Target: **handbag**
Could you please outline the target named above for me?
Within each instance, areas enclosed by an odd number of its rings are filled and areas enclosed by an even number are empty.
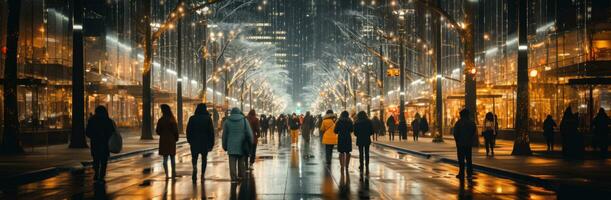
[[[114,121],[112,122],[114,130],[109,140],[109,151],[116,154],[121,152],[122,148],[122,137],[118,131],[116,125]]]

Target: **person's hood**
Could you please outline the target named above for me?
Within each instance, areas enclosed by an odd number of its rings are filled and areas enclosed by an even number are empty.
[[[239,108],[236,107],[231,110],[230,115],[228,118],[229,120],[234,121],[239,121],[244,119],[244,115],[243,114]]]
[[[332,113],[328,114],[325,114],[323,118],[323,119],[336,118],[336,115]]]

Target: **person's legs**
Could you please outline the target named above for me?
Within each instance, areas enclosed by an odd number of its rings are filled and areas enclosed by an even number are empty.
[[[358,146],[359,154],[359,169],[362,170],[363,170],[364,166],[363,168],[364,156],[364,146],[360,145]]]
[[[550,137],[550,147],[551,151],[554,151],[554,147],[555,139],[553,135],[551,136]]]
[[[237,164],[239,157],[234,155],[229,155],[229,165],[230,175],[231,181],[236,181],[237,179],[237,175],[236,170]]]
[[[346,174],[348,172],[349,162],[350,164],[350,159],[351,155],[350,152],[346,152],[348,153],[345,153],[344,157],[345,161],[344,169],[346,170]]]
[[[207,165],[207,154],[209,153],[204,151],[202,154],[201,165],[202,165],[201,168],[201,173],[202,179],[205,175],[205,173]]]
[[[242,156],[238,158],[238,171],[239,177],[240,179],[244,179],[246,176],[246,168],[247,156]]]
[[[197,164],[199,153],[195,151],[191,151],[192,163],[192,167],[193,171],[192,175],[194,179],[197,175]],[[204,157],[202,160],[205,159]],[[203,167],[202,170],[204,170]]]
[[[552,147],[551,143],[551,140],[549,136],[546,137],[547,151],[551,151],[551,145]]]
[[[459,147],[457,147],[457,155],[459,167],[459,171],[457,177],[458,178],[464,178],[465,164],[465,158],[463,150],[463,148]]]
[[[338,158],[339,156],[340,169],[344,170],[343,169],[344,167],[344,153],[340,152]]]
[[[103,181],[104,181],[106,174],[107,165],[108,161],[108,157],[104,157],[100,159],[100,173],[99,177],[100,177],[99,179]]]
[[[365,145],[364,148],[364,150],[365,164],[367,171],[369,171],[369,147],[370,147],[369,145]]]
[[[490,155],[489,154],[490,149],[489,151],[490,146],[489,144],[491,143],[488,132],[484,132],[484,137],[485,141],[484,142],[485,144],[486,156]]]
[[[94,171],[94,180],[96,181],[100,178],[99,174],[100,176],[100,160],[99,158],[94,156],[93,158],[93,162],[92,164]]]
[[[176,173],[175,160],[175,155],[170,155],[171,165],[172,171],[171,169],[172,173],[172,177],[176,177]]]
[[[333,149],[333,145],[331,145],[327,144],[326,146],[325,144],[325,155],[327,164],[330,164],[331,162]]]
[[[473,174],[472,161],[472,149],[471,147],[467,147],[462,151],[464,151],[466,162],[467,177],[471,178]]]
[[[251,153],[249,157],[250,159],[249,165],[252,166],[254,164],[256,157],[256,152],[257,144],[255,144],[257,143],[253,144],[253,146],[251,150]]]
[[[166,178],[169,178],[168,169],[167,163],[168,161],[168,157],[170,156],[166,155],[163,155],[163,164],[164,172],[166,176]]]

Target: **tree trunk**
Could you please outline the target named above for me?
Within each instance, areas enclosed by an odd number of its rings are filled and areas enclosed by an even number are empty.
[[[530,103],[529,98],[528,56],[527,25],[527,20],[526,16],[527,8],[527,0],[516,1],[518,4],[518,57],[517,80],[516,115],[515,122],[516,137],[514,143],[512,155],[531,155],[532,153],[529,143],[529,115],[528,117]]]
[[[203,103],[207,103],[208,99],[207,98],[207,67],[206,58],[207,38],[208,38],[207,31],[207,21],[205,21],[203,27],[203,38],[204,38],[202,51],[201,54],[202,58],[201,63],[202,76],[201,81],[202,79],[203,95]]]
[[[72,79],[72,127],[69,148],[87,148],[87,144],[85,136],[84,115],[84,64],[83,41],[83,0],[72,0],[73,14],[73,22],[72,24],[73,36]]]
[[[144,60],[143,64],[143,68],[142,87],[143,91],[142,98],[142,132],[141,139],[146,140],[153,139],[152,130],[152,121],[151,117],[152,111],[152,101],[151,82],[152,50],[152,39],[150,23],[151,21],[150,17],[151,13],[151,0],[143,0],[143,13],[144,13],[142,26],[145,28]]]
[[[441,143],[444,142],[443,137],[443,114],[442,77],[442,67],[441,69],[442,54],[441,47],[442,35],[441,33],[443,24],[441,22],[439,18],[438,18],[433,21],[435,22],[433,30],[434,32],[434,45],[435,55],[436,63],[435,61],[436,69],[436,86],[435,93],[436,91],[435,106],[435,111],[436,115],[435,121],[437,132],[434,137],[433,142]]]
[[[180,135],[181,134],[183,133],[183,104],[182,85],[183,81],[187,81],[182,79],[183,78],[182,73],[182,20],[181,20],[177,22],[177,53],[176,57],[177,79],[177,88],[176,92],[177,102],[177,113],[176,111],[177,119],[177,127]]]
[[[469,111],[470,115],[470,119],[476,122],[477,111],[476,108],[476,74],[475,62],[473,33],[474,29],[473,30],[474,16],[473,18],[475,8],[477,3],[469,2],[464,2],[465,6],[466,18],[464,21],[464,27],[463,46],[465,53],[464,57],[465,61],[465,106]],[[474,137],[474,147],[479,147],[479,137]]]
[[[384,116],[385,113],[384,100],[385,93],[384,88],[384,62],[383,57],[384,59],[382,48],[382,46],[380,46],[379,49],[380,55],[381,55],[379,59],[380,63],[379,64],[379,70],[380,92],[379,105],[380,115],[379,117],[381,121],[384,121],[385,117]]]
[[[8,0],[8,6],[7,36],[6,41],[7,48],[4,73],[4,97],[4,125],[0,152],[6,154],[14,154],[23,153],[23,149],[20,142],[19,137],[18,104],[17,101],[17,54],[18,46],[21,0]]]

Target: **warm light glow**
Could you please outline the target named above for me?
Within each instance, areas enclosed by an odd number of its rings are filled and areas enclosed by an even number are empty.
[[[529,74],[530,74],[531,77],[536,77],[538,75],[538,71],[536,69],[532,69],[534,70],[531,70]]]

